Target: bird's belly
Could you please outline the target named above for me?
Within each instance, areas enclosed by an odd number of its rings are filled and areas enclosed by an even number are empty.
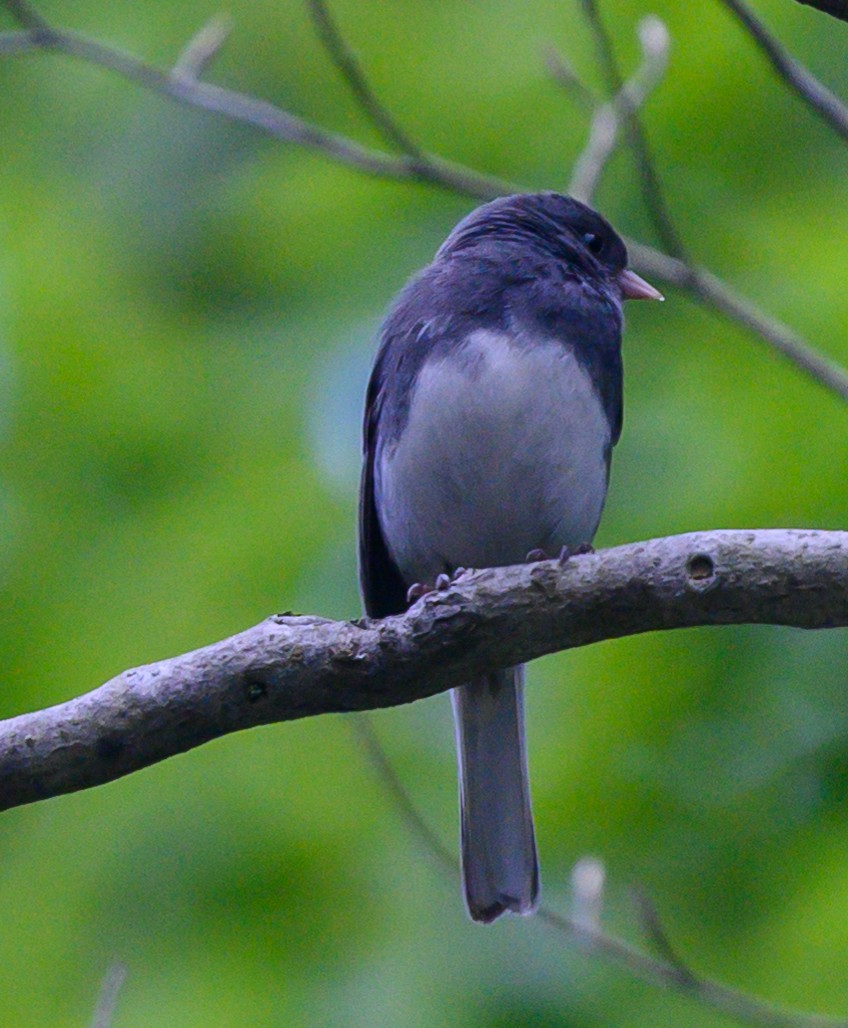
[[[432,581],[438,573],[458,566],[485,567],[521,562],[532,548],[555,554],[564,545],[572,547],[592,540],[606,495],[610,430],[605,411],[585,369],[560,343],[541,343],[518,346],[503,335],[479,331],[459,356],[431,362],[422,369],[412,398],[407,425],[398,442],[377,454],[376,478],[377,506],[388,549],[406,581]]]

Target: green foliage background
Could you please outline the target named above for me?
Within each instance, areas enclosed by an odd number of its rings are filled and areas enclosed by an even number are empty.
[[[221,638],[283,608],[343,617],[358,614],[354,540],[360,406],[381,312],[407,276],[425,262],[469,202],[434,188],[379,182],[126,84],[104,71],[45,54],[0,61],[0,649],[2,717],[82,693],[122,670]],[[467,922],[457,886],[412,839],[343,717],[327,717],[235,735],[111,785],[10,812],[0,817],[0,1018],[5,1026],[86,1025],[110,962],[129,967],[114,1025],[718,1026],[720,1017],[635,981],[576,950],[537,920],[505,920],[487,931]],[[783,1004],[848,1013],[848,731],[846,634],[761,629],[685,631],[625,640],[537,662],[529,676],[529,735],[546,901],[566,910],[570,865],[589,852],[608,864],[608,925],[638,940],[628,886],[639,882],[657,902],[671,937],[695,967]],[[624,60],[635,60],[634,24],[648,10],[665,17],[675,40],[669,76],[645,116],[679,226],[697,257],[848,365],[846,149],[773,76],[721,5],[623,1],[605,11]],[[626,416],[599,545],[713,526],[846,526],[847,408],[744,332],[672,291],[665,305],[632,305],[626,342]],[[540,54],[553,43],[596,85],[591,41],[574,2],[338,1],[333,8],[382,97],[426,148],[531,187],[563,188],[585,137],[585,117],[547,77]],[[369,143],[377,141],[320,50],[300,2],[234,0],[235,31],[211,76]],[[402,778],[452,848],[457,820],[449,706],[443,697],[374,718]],[[168,64],[215,8],[195,0],[131,4],[54,0],[41,8],[53,20]],[[761,0],[761,14],[837,93],[848,97],[848,27],[786,0]],[[620,229],[651,239],[630,162],[617,156],[596,202]]]

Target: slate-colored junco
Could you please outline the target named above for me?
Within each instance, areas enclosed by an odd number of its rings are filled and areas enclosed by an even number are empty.
[[[367,395],[360,508],[360,576],[367,614],[378,618],[406,610],[408,589],[464,567],[482,568],[523,562],[533,550],[552,555],[591,542],[604,505],[612,450],[622,423],[621,304],[625,298],[661,299],[662,295],[628,268],[625,245],[610,225],[592,209],[566,196],[550,192],[499,198],[474,210],[454,228],[430,264],[405,286],[386,317]],[[518,666],[477,679],[453,691],[459,765],[464,891],[471,918],[488,923],[507,910],[529,914],[537,905],[539,878],[524,742],[522,668]]]

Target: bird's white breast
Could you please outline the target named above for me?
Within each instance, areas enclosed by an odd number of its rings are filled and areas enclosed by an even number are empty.
[[[452,355],[427,362],[421,370],[411,399],[408,422],[398,441],[376,453],[377,508],[389,551],[407,581],[433,581],[435,575],[454,566],[482,567],[521,562],[530,549],[540,548],[553,555],[564,545],[572,547],[591,540],[602,510],[607,484],[606,456],[611,430],[602,404],[586,370],[568,349],[553,341],[521,339],[489,331],[477,331]]]

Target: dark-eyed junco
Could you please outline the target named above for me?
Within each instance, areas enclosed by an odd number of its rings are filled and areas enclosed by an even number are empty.
[[[612,448],[619,438],[622,423],[621,304],[625,298],[662,299],[655,289],[628,268],[625,245],[609,224],[592,209],[566,196],[550,192],[502,197],[475,209],[454,228],[430,264],[405,286],[386,318],[367,395],[360,511],[360,574],[367,614],[378,618],[406,610],[408,588],[464,567],[482,568],[523,562],[533,550],[551,555],[591,542],[605,501]],[[479,678],[453,691],[459,765],[464,891],[471,918],[488,923],[507,910],[529,914],[537,905],[539,878],[524,744],[522,670],[519,666]]]

